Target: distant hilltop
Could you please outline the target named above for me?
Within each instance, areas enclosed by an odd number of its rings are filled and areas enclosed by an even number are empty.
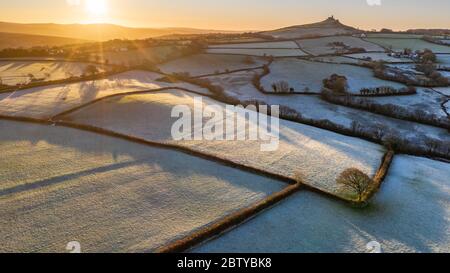
[[[0,22],[0,32],[7,33],[50,36],[82,40],[100,41],[104,41],[116,39],[129,39],[131,40],[152,38],[166,35],[179,34],[197,34],[220,33],[239,33],[232,31],[196,29],[190,28],[133,28],[110,24],[41,24],[24,24],[16,23]]]
[[[350,34],[354,34],[362,32],[354,27],[352,27],[342,24],[339,20],[334,18],[334,16],[330,16],[330,17],[323,21],[316,23],[301,25],[292,26],[279,29],[275,30],[262,32],[263,34],[271,36],[275,38],[288,39],[300,38],[315,37],[337,35]]]

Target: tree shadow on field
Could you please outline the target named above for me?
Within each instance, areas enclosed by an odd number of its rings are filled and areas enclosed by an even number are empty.
[[[296,253],[313,253],[370,252],[366,245],[370,242],[375,241],[380,243],[382,252],[448,252],[450,248],[448,238],[449,223],[446,219],[448,214],[449,200],[448,192],[442,192],[441,186],[423,181],[413,181],[403,177],[400,181],[397,176],[392,176],[386,183],[371,204],[365,208],[354,208],[343,202],[336,201],[315,193],[303,191],[289,198],[279,205],[254,218],[243,225],[193,250],[193,252],[208,253],[240,253],[270,252],[279,253],[289,252]]]
[[[207,160],[169,149],[157,148],[75,129],[0,120],[0,148],[6,148],[8,158],[3,159],[14,164],[0,165],[1,182],[0,189],[0,252],[61,252],[68,241],[75,239],[83,244],[83,252],[120,252],[149,251],[163,244],[188,235],[194,230],[200,228],[253,203],[267,195],[284,188],[285,184],[268,178],[245,172]],[[29,171],[42,166],[49,168],[35,171]],[[51,167],[58,168],[54,173]]]
[[[49,126],[18,122],[0,121],[0,143],[7,143],[11,145],[17,142],[26,142],[30,143],[28,154],[38,153],[42,147],[38,147],[41,142],[50,144],[52,146],[44,146],[48,155],[48,149],[55,150],[50,152],[51,158],[42,158],[42,160],[54,161],[56,167],[60,157],[67,153],[73,153],[80,154],[81,158],[74,158],[72,163],[76,165],[78,161],[82,162],[96,156],[106,156],[105,165],[84,171],[78,171],[49,179],[42,180],[37,176],[34,185],[22,186],[12,189],[0,191],[0,195],[30,190],[37,190],[41,187],[64,183],[78,177],[104,172],[108,172],[132,166],[148,166],[144,168],[172,173],[176,176],[184,177],[197,176],[207,176],[219,178],[235,186],[247,189],[254,192],[264,192],[267,183],[258,183],[258,180],[271,180],[260,176],[222,165],[218,163],[166,148],[152,147],[123,140],[75,129],[55,126]],[[281,188],[284,184],[277,181],[271,181]],[[29,162],[26,168],[33,168],[33,162]],[[246,180],[239,178],[243,175],[247,176]],[[19,168],[16,172],[22,172]],[[15,156],[11,155],[13,161]]]

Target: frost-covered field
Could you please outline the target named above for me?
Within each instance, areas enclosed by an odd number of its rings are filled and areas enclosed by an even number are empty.
[[[67,120],[99,127],[149,140],[180,145],[208,154],[215,155],[242,164],[293,178],[299,173],[304,177],[307,184],[327,192],[341,196],[347,197],[346,192],[341,192],[335,181],[341,172],[348,168],[355,167],[360,169],[370,175],[374,175],[381,162],[383,151],[382,147],[356,138],[348,137],[301,124],[280,120],[280,143],[277,150],[269,152],[261,152],[261,145],[269,141],[176,141],[171,138],[171,126],[178,119],[170,118],[173,105],[186,105],[193,109],[193,95],[180,91],[162,92],[116,98],[97,103],[66,116]],[[224,110],[224,104],[205,97],[203,101],[206,106],[217,105]]]
[[[432,90],[423,88],[417,88],[417,94],[413,95],[406,96],[384,97],[368,97],[363,99],[371,101],[377,104],[386,105],[390,104],[403,107],[412,113],[416,111],[423,111],[429,114],[432,114],[436,116],[445,118],[447,116],[441,107],[442,102],[446,100],[446,98],[440,94]]]
[[[366,38],[367,41],[375,43],[386,48],[391,48],[395,51],[401,51],[406,48],[410,48],[414,51],[419,50],[429,49],[436,53],[450,53],[450,47],[443,45],[434,44],[420,39],[415,39],[401,38],[397,39],[393,38]]]
[[[404,63],[400,64],[387,64],[388,67],[392,67],[395,68],[400,69],[407,73],[411,73],[419,75],[423,75],[424,73],[417,70],[416,69],[416,65],[418,64],[412,63]]]
[[[439,71],[440,74],[445,77],[449,79],[450,81],[450,71]]]
[[[350,108],[332,104],[322,100],[316,96],[299,95],[281,96],[261,94],[251,83],[252,73],[233,73],[233,74],[209,77],[211,81],[223,86],[228,95],[244,100],[259,100],[271,105],[279,105],[286,106],[297,111],[305,118],[315,120],[328,120],[334,123],[350,129],[354,121],[360,123],[366,128],[375,128],[381,125],[401,137],[419,145],[424,145],[424,137],[439,139],[443,141],[450,141],[450,136],[447,130],[421,124],[390,118],[365,111]]]
[[[450,87],[441,87],[437,88],[432,88],[435,90],[439,92],[444,95],[449,96],[450,96]]]
[[[234,253],[247,252],[369,252],[365,245],[374,240],[381,244],[383,252],[439,252],[448,253],[450,249],[450,179],[450,164],[421,158],[400,155],[396,157],[381,190],[370,205],[364,209],[357,209],[308,192],[300,192],[277,206],[218,238],[192,250],[200,253],[221,252]]]
[[[322,56],[318,57],[314,57],[309,59],[312,61],[323,62],[328,63],[347,64],[355,64],[364,63],[364,61],[353,58],[342,56]]]
[[[161,65],[158,67],[165,73],[171,74],[174,73],[187,72],[192,76],[198,76],[219,73],[223,73],[229,70],[235,70],[258,67],[263,65],[268,62],[262,58],[256,57],[252,57],[248,59],[250,57],[235,55],[202,54],[197,54],[168,62]]]
[[[275,49],[271,48],[263,49],[255,49],[235,48],[209,48],[206,53],[215,54],[228,54],[241,55],[260,56],[264,56],[285,57],[289,57],[306,56],[307,54],[299,49]]]
[[[204,93],[209,94],[208,90],[186,83],[168,83],[155,81],[163,75],[155,73],[140,71],[130,71],[123,73],[114,75],[104,79],[94,81],[82,82],[70,84],[64,84],[33,88],[9,93],[0,94],[0,114],[7,115],[40,118],[49,118],[57,114],[99,98],[110,95],[134,91],[139,91],[169,87],[182,87]]]
[[[303,50],[313,55],[317,55],[334,54],[338,50],[343,48],[336,48],[332,45],[330,43],[338,42],[342,42],[347,46],[354,48],[363,48],[367,51],[384,51],[384,49],[378,45],[365,41],[359,38],[348,36],[337,36],[335,37],[327,37],[315,39],[310,39],[298,40],[297,42]]]
[[[283,41],[279,42],[271,42],[249,43],[227,44],[214,45],[210,45],[209,48],[214,49],[212,48],[242,49],[298,49],[298,45],[295,42],[291,41]]]
[[[437,60],[440,65],[450,67],[450,54],[437,54]]]
[[[356,54],[352,54],[346,55],[346,56],[363,60],[365,60],[368,58],[373,61],[382,61],[390,63],[393,62],[408,62],[406,63],[414,62],[410,59],[406,58],[397,58],[389,56],[387,53],[358,53]]]
[[[323,80],[336,73],[347,77],[350,92],[359,94],[359,91],[364,88],[386,86],[390,86],[396,88],[402,88],[404,85],[394,82],[382,80],[374,77],[372,70],[366,68],[349,65],[324,63],[314,62],[306,60],[280,59],[274,61],[270,67],[270,74],[261,79],[261,83],[265,90],[269,92],[273,91],[272,84],[281,80],[288,82],[290,86],[296,91],[300,92],[305,91],[321,93],[323,85]]]
[[[197,229],[216,221],[239,209],[250,205],[285,187],[283,183],[268,178],[245,172],[182,153],[135,144],[125,141],[73,129],[4,121],[0,121],[0,145],[2,152],[0,159],[0,252],[65,252],[66,244],[71,241],[80,241],[83,252],[139,252],[150,251],[173,240],[186,236]]]
[[[52,62],[48,61],[44,62],[14,61],[0,61],[0,76],[2,83],[7,85],[28,84],[32,79],[32,75],[36,80],[48,81],[59,80],[82,75],[85,71],[86,67],[90,65],[86,63],[66,62]],[[98,70],[101,72],[105,70],[101,66],[97,66]]]
[[[154,47],[143,48],[135,50],[131,50],[124,52],[117,52],[113,51],[103,52],[98,55],[91,56],[92,60],[97,60],[107,62],[111,64],[120,65],[137,65],[142,64],[143,61],[149,61],[155,63],[159,63],[166,60],[171,56],[175,54],[179,54],[180,47],[174,46],[160,46]]]

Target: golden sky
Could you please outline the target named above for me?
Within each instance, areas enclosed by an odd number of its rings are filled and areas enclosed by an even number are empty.
[[[208,0],[92,0],[42,0],[36,1],[22,0],[0,1],[0,21],[31,23],[111,23],[137,27],[190,27],[208,29],[235,30],[264,30],[293,25],[320,21],[331,15],[340,19],[343,23],[364,29],[379,29],[384,27],[396,29],[421,28],[450,28],[450,17],[448,13],[450,6],[450,0],[435,0],[431,1],[415,0],[342,0],[231,0],[224,1]]]

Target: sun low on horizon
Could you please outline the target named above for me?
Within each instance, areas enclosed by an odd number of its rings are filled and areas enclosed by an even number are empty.
[[[106,0],[66,0],[67,5],[73,8],[73,11],[77,13],[79,17],[79,23],[100,23],[107,22],[111,21],[110,13],[111,5],[110,1]]]
[[[88,14],[94,16],[106,16],[108,13],[108,1],[106,0],[86,0],[85,3],[85,9]]]

